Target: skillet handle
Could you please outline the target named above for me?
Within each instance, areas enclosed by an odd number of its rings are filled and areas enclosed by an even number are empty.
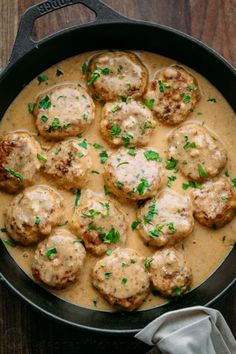
[[[79,3],[82,4],[91,10],[96,14],[95,23],[104,22],[115,22],[121,20],[129,22],[131,20],[115,11],[110,7],[99,0],[48,0],[42,2],[27,9],[21,18],[18,31],[11,55],[9,64],[11,65],[28,52],[39,45],[41,41],[34,41],[31,37],[33,27],[35,20],[45,15],[46,14],[65,7]]]

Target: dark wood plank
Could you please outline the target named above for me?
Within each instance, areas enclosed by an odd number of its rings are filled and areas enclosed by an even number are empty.
[[[0,285],[0,354],[49,354],[58,352],[67,354],[74,353],[109,353],[143,353],[147,352],[147,346],[132,339],[107,337],[81,333],[74,329],[45,318],[40,314],[34,312],[6,289]],[[192,35],[201,40],[219,52],[232,64],[236,66],[236,43],[235,39],[236,27],[236,0],[193,0],[189,1],[183,0],[150,0],[146,1],[140,0],[106,0],[105,2],[125,15],[135,18],[156,22],[170,26]],[[8,1],[0,0],[0,39],[0,67],[5,66],[9,57],[16,33],[19,19],[22,13],[30,6],[40,1],[36,0],[12,0]],[[52,32],[76,23],[81,23],[93,20],[93,14],[81,6],[77,6],[72,8],[67,8],[46,16],[36,23],[33,34],[35,38],[40,38]],[[236,289],[215,305],[223,314],[236,337]]]

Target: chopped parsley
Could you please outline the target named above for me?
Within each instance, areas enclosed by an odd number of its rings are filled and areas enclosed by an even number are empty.
[[[111,194],[106,185],[104,185],[104,193],[107,197],[108,196]]]
[[[54,254],[57,254],[57,249],[55,248],[51,248],[53,249],[49,249],[46,253],[47,256],[50,260],[52,258],[50,257]]]
[[[136,262],[136,260],[132,259],[130,261],[131,264],[135,264]]]
[[[103,164],[105,164],[108,158],[108,153],[106,151],[102,151],[99,155],[100,159],[100,163]]]
[[[199,176],[202,177],[206,177],[207,175],[207,173],[204,168],[201,164],[198,164],[198,168]]]
[[[49,132],[55,131],[61,128],[61,126],[60,122],[58,118],[54,118],[50,126],[49,127]]]
[[[31,102],[30,101],[27,105],[29,114],[30,113],[33,113],[35,105],[35,103]]]
[[[121,130],[119,126],[117,125],[112,125],[111,129],[110,130],[111,135],[116,136],[118,136],[121,132]]]
[[[235,177],[231,179],[231,182],[234,187],[236,187],[236,177]]]
[[[183,183],[182,186],[183,189],[186,190],[190,187],[193,188],[198,189],[202,189],[202,185],[196,182],[197,181],[191,181],[190,179],[189,183]]]
[[[41,221],[40,217],[36,216],[35,221],[35,225],[39,225],[41,222]]]
[[[182,294],[182,289],[177,287],[174,289],[174,291],[176,295],[177,296],[181,296]]]
[[[86,112],[82,114],[84,115],[82,116],[85,121],[87,121],[88,120],[89,114]]]
[[[56,73],[57,78],[58,77],[63,75],[65,73],[59,68],[57,68]]]
[[[14,241],[10,239],[7,239],[3,240],[4,243],[14,248],[15,247],[17,246],[15,242],[16,241]]]
[[[126,134],[128,135],[125,137],[123,135],[122,140],[124,142],[124,146],[127,147],[129,146],[131,138],[132,140],[133,138],[134,137],[130,134]]]
[[[165,87],[162,81],[160,80],[158,80],[159,87],[159,91],[162,93],[164,93],[165,89]]]
[[[48,95],[47,95],[39,102],[38,107],[38,108],[46,110],[50,108],[52,104],[51,103],[50,99]]]
[[[150,267],[151,263],[153,260],[152,258],[145,258],[144,261],[144,266],[146,269]]]
[[[82,74],[85,75],[86,75],[87,71],[88,71],[88,67],[87,63],[84,62],[82,65],[82,69],[81,67],[82,71]]]
[[[133,97],[129,96],[126,96],[128,97],[122,97],[121,99],[123,103],[124,101],[127,105],[128,103],[131,99]]]
[[[172,184],[176,179],[176,176],[172,175],[173,176],[167,176],[167,180],[168,179],[166,184],[167,186],[167,187],[171,188]]]
[[[141,182],[136,188],[137,191],[139,195],[143,195],[145,190],[146,189],[150,187],[150,185],[146,178],[142,177],[144,178],[141,178]]]
[[[152,238],[155,238],[159,236],[162,231],[162,230],[164,226],[165,225],[159,224],[157,224],[154,230],[153,230],[149,232],[149,236]]]
[[[119,181],[117,181],[116,185],[118,189],[122,189],[123,183]]]
[[[127,278],[122,278],[121,284],[122,283],[124,286],[127,282]]]
[[[104,75],[108,75],[110,73],[110,69],[108,68],[105,68],[101,69],[102,74]]]
[[[216,103],[216,101],[217,103],[216,98],[210,98],[206,101],[212,103]]]
[[[37,77],[38,83],[38,84],[42,84],[40,83],[44,82],[48,81],[48,77],[45,75],[41,75]]]
[[[196,148],[196,143],[194,142],[191,143],[189,140],[188,136],[185,136],[185,144],[183,146],[184,149],[186,150],[190,148]]]
[[[190,102],[191,98],[191,96],[184,94],[183,103],[187,104],[188,103]]]
[[[144,217],[144,224],[151,224],[152,221],[154,217],[154,215],[158,215],[158,210],[157,212],[156,205],[154,204],[150,205],[148,208],[148,212]]]
[[[171,159],[167,160],[166,163],[165,168],[168,170],[174,170],[176,169],[177,161],[178,160],[175,160],[172,156]]]
[[[79,158],[85,157],[83,156],[85,155],[81,152],[78,153]]]
[[[74,208],[77,208],[78,204],[80,199],[81,193],[80,189],[77,189],[75,193],[75,195]]]
[[[21,182],[23,182],[24,178],[23,175],[18,172],[13,171],[12,169],[8,167],[2,166],[6,172],[10,173],[10,174],[16,178]]]
[[[168,229],[171,233],[175,233],[176,232],[176,228],[173,222],[172,222],[168,224]]]
[[[150,100],[146,99],[143,101],[143,102],[146,107],[148,107],[152,112],[153,109],[155,100],[153,99],[148,99]]]
[[[141,222],[140,220],[134,220],[131,225],[131,228],[133,231],[136,230],[138,226]]]
[[[156,152],[152,150],[147,150],[149,151],[144,152],[144,155],[148,161],[155,161],[160,162],[163,160],[160,157],[159,153]]]
[[[70,123],[67,123],[63,125],[64,130],[65,129],[67,129],[72,125]]]
[[[109,249],[106,251],[106,255],[109,256],[111,255],[113,251],[110,249]]]
[[[109,280],[111,276],[111,273],[109,272],[105,272],[104,275],[106,280]]]
[[[114,113],[122,108],[118,105],[115,106],[112,106],[111,111],[113,113]]]
[[[137,154],[137,150],[133,148],[132,149],[128,149],[127,153],[132,156],[135,156]]]
[[[37,158],[38,160],[43,162],[46,163],[47,162],[47,158],[42,155],[38,154],[37,153]]]
[[[48,117],[45,115],[43,115],[39,118],[45,123],[48,121]]]
[[[91,173],[96,174],[101,174],[96,170],[92,170]]]
[[[0,232],[4,233],[8,231],[7,230],[6,228],[0,228]]]
[[[96,80],[100,77],[100,73],[99,73],[96,71],[94,71],[91,75],[87,82],[88,87],[89,86],[92,85],[95,81]]]
[[[95,149],[99,149],[103,148],[103,146],[97,143],[94,143],[93,146]]]
[[[113,226],[107,234],[103,233],[99,234],[100,237],[105,244],[118,243],[120,240],[120,234]]]
[[[79,146],[84,148],[85,149],[89,148],[88,147],[88,143],[86,139],[85,140],[84,138],[82,142],[78,144]]]

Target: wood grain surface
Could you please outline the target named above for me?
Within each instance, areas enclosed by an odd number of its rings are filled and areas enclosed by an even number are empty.
[[[125,338],[111,337],[78,332],[77,330],[55,322],[35,312],[23,303],[14,295],[0,285],[0,354],[16,354],[89,353],[113,353],[146,353],[149,348],[145,345],[131,338]],[[236,66],[236,42],[235,38],[236,28],[236,0],[110,0],[103,1],[124,15],[138,19],[142,19],[167,25],[176,28],[201,40],[213,48],[226,58],[230,63]],[[17,31],[20,15],[30,6],[40,1],[34,0],[0,0],[0,68],[7,64]],[[34,38],[41,38],[52,32],[71,25],[91,21],[94,17],[93,13],[81,5],[77,5],[70,8],[60,10],[46,16],[37,21],[32,34]],[[236,288],[215,305],[223,314],[236,337]]]

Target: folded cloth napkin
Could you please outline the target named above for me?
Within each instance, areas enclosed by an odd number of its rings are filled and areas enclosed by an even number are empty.
[[[196,306],[166,313],[153,321],[149,324],[134,337],[150,345],[155,345],[158,350],[151,351],[152,353],[175,354],[236,354],[236,342],[233,335],[223,317],[219,311],[205,307],[200,306]]]

